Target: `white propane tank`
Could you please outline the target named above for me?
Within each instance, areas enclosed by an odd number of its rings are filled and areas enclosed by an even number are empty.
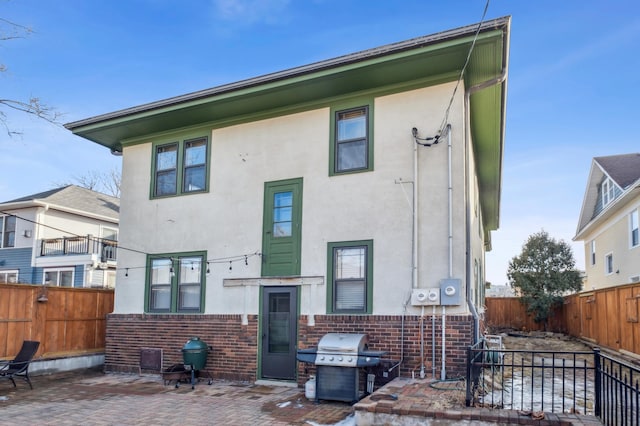
[[[308,380],[305,384],[305,397],[309,400],[315,400],[316,390],[316,380],[314,375],[310,375]]]

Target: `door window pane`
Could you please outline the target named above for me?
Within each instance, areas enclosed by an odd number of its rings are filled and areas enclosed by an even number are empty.
[[[274,193],[273,224],[273,237],[290,237],[292,233],[293,196],[293,192],[290,191],[286,192]]]
[[[290,322],[290,315],[289,311],[290,303],[290,298],[289,293],[273,293],[269,295],[269,341],[268,339],[269,352],[274,353],[288,353],[290,349],[290,330],[289,326]]]

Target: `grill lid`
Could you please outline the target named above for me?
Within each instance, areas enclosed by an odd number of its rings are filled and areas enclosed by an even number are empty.
[[[368,338],[366,334],[338,333],[327,333],[320,339],[317,350],[318,352],[333,353],[348,353],[357,355],[359,353],[367,349],[368,342]]]

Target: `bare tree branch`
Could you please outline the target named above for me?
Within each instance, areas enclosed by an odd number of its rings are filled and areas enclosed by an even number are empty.
[[[59,182],[53,184],[57,187],[60,187],[72,184],[95,191],[100,192],[116,197],[120,197],[121,172],[115,168],[107,172],[102,172],[94,170],[89,170],[83,175],[77,176],[73,176],[71,180],[66,182]]]
[[[23,26],[3,18],[0,18],[0,22],[4,26],[8,26],[8,31],[4,30],[0,33],[0,41],[15,39],[20,38],[25,38],[25,36],[34,33],[33,29],[29,27]]]
[[[44,103],[37,97],[32,97],[27,101],[11,99],[0,99],[0,107],[11,109],[30,114],[56,125],[63,125],[60,121],[61,114],[51,107]],[[0,41],[13,40],[11,39],[24,38],[33,33],[32,29],[0,17]],[[6,129],[7,133],[10,137],[22,133],[12,129],[9,125],[8,120],[8,114],[4,111],[0,110],[0,123]],[[0,63],[0,73],[6,72],[8,68],[5,64]]]

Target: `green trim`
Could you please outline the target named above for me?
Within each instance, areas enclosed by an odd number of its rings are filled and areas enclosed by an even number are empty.
[[[203,313],[205,308],[206,288],[206,275],[207,251],[194,251],[192,252],[166,253],[160,254],[148,254],[146,261],[145,288],[144,297],[145,297],[144,306],[145,313],[169,313],[190,314]],[[189,257],[196,257],[198,256],[202,257],[201,274],[200,280],[201,284],[200,289],[200,306],[198,310],[191,309],[187,310],[179,310],[178,305],[179,265],[180,258]],[[152,310],[150,306],[152,261],[155,259],[171,259],[172,266],[176,274],[171,278],[171,298],[169,310]]]
[[[258,314],[258,339],[257,355],[256,362],[257,378],[262,378],[262,362],[263,342],[263,338],[262,340],[264,326],[263,321],[263,316],[264,308],[263,310],[264,290],[265,286],[259,287]]]
[[[370,99],[438,85],[454,81],[459,77],[460,71],[456,70],[450,73],[422,78],[406,82],[359,91],[344,95],[327,97],[307,102],[293,104],[264,111],[252,111],[248,113],[232,117],[227,117],[217,120],[212,120],[192,126],[149,134],[139,137],[134,137],[121,140],[122,146],[127,147],[147,143],[152,139],[163,139],[178,138],[184,133],[198,131],[202,133],[209,133],[213,130],[248,123],[330,107],[334,104],[343,104],[354,99]]]
[[[210,183],[211,145],[210,131],[195,130],[193,131],[181,133],[171,132],[171,137],[168,135],[152,142],[151,174],[150,178],[149,199],[157,199],[196,194],[205,193],[209,192]],[[204,189],[196,191],[183,191],[184,167],[184,154],[186,142],[189,142],[200,139],[204,139],[206,143],[205,162],[205,176]],[[157,150],[158,147],[171,145],[177,144],[176,186],[176,192],[171,194],[161,195],[156,195]]]
[[[279,181],[265,182],[264,187],[263,214],[262,243],[262,250],[263,258],[261,270],[261,276],[277,276],[281,275],[290,276],[295,276],[300,275],[301,267],[302,214],[303,200],[303,178],[295,178]],[[270,238],[266,237],[270,234],[273,223],[273,200],[271,195],[277,192],[284,192],[289,191],[293,192],[292,221],[292,232],[291,236],[292,248],[292,260],[294,263],[289,273],[281,273],[281,271],[273,271],[270,263],[270,259],[273,254],[270,249]]]
[[[351,313],[358,314],[372,314],[373,310],[373,263],[374,255],[373,240],[361,240],[357,241],[333,242],[327,243],[327,291],[326,308],[327,314],[347,314]],[[366,246],[366,260],[367,264],[366,277],[366,293],[365,312],[359,311],[344,311],[346,310],[336,311],[334,308],[334,251],[336,248],[353,247],[361,247]]]
[[[331,106],[330,111],[329,170],[329,176],[366,172],[374,170],[374,99],[370,97],[362,97],[358,98],[352,98],[346,101],[338,102]],[[362,108],[367,107],[367,165],[365,168],[345,171],[336,171],[336,142],[337,124],[336,115],[340,112],[352,109]]]
[[[300,339],[300,329],[299,324],[301,308],[301,286],[288,286],[277,286],[280,287],[296,287],[296,320],[295,324],[296,330],[295,334],[296,338],[295,345],[297,350]],[[258,319],[258,336],[262,336],[264,327],[264,308],[263,310],[264,292],[264,288],[271,288],[271,286],[260,286],[258,305],[259,306]],[[262,379],[262,365],[263,339],[258,337],[256,365],[257,375],[256,377]],[[296,368],[295,373],[297,382],[298,375],[298,371]]]

